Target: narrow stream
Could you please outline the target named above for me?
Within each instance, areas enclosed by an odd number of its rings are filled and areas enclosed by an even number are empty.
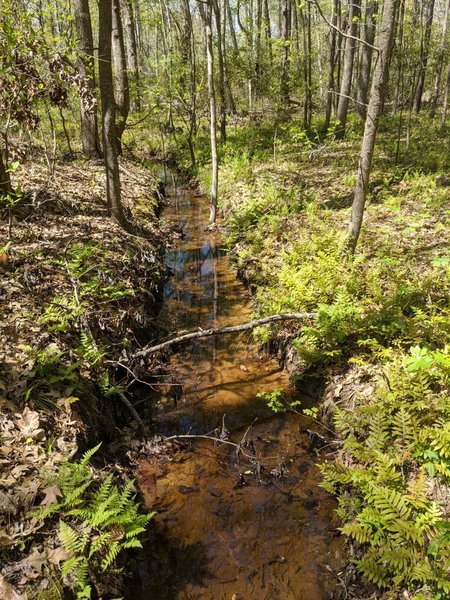
[[[128,600],[269,600],[317,600],[337,598],[340,584],[330,568],[336,573],[342,560],[342,541],[336,534],[335,503],[329,495],[318,487],[317,456],[309,450],[307,429],[312,423],[305,417],[293,414],[275,415],[256,393],[281,388],[293,399],[297,398],[286,374],[273,359],[259,353],[250,333],[201,339],[179,349],[171,358],[166,391],[158,396],[155,412],[156,429],[165,435],[184,434],[204,434],[226,426],[231,441],[239,443],[248,429],[247,439],[253,441],[254,461],[237,456],[234,447],[199,439],[174,451],[171,455],[140,464],[138,480],[148,505],[157,511],[147,557],[140,567],[140,579],[133,588]],[[169,174],[167,180],[169,207],[164,210],[164,218],[181,225],[185,235],[176,248],[167,254],[167,263],[174,275],[166,286],[164,308],[160,318],[170,332],[236,324],[250,320],[252,308],[247,292],[238,280],[221,245],[220,236],[205,230],[209,213],[208,199],[199,196],[173,174]]]

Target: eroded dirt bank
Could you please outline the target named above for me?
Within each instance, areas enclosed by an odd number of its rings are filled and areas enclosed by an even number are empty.
[[[52,170],[41,164],[27,163],[15,174],[13,184],[23,192],[0,223],[0,461],[3,469],[0,487],[0,507],[1,597],[25,597],[26,592],[45,598],[59,597],[58,568],[68,557],[58,538],[58,516],[42,520],[29,513],[36,508],[45,508],[62,501],[60,488],[52,482],[62,463],[101,441],[104,446],[95,462],[94,476],[99,482],[103,477],[100,471],[114,472],[118,481],[132,474],[113,446],[106,449],[105,444],[120,441],[125,450],[132,439],[142,436],[126,403],[134,403],[132,376],[117,364],[155,332],[154,318],[160,308],[163,267],[161,260],[162,239],[169,235],[159,230],[158,180],[147,170],[122,159],[121,168],[123,196],[128,217],[139,226],[145,237],[129,236],[109,218],[106,207],[104,169],[103,163],[77,161],[56,163]],[[107,597],[121,595],[121,578],[100,576],[99,571],[91,574],[98,593]]]

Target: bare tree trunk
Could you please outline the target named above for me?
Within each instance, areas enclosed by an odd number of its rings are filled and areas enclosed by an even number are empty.
[[[222,31],[220,6],[218,0],[210,0],[214,14],[217,33],[217,45],[218,67],[218,81],[220,125],[220,135],[222,143],[226,141],[226,98],[225,77],[224,58],[221,32]]]
[[[205,6],[202,4],[199,5],[201,17],[204,24],[206,41],[208,90],[210,114],[210,136],[212,169],[211,198],[210,216],[210,223],[214,224],[217,217],[218,195],[218,161],[216,131],[217,129],[216,106],[214,80],[214,62],[212,32],[212,7],[210,3]]]
[[[282,45],[281,50],[280,79],[280,100],[283,108],[287,108],[289,104],[290,100],[289,69],[290,57],[291,16],[291,11],[290,0],[281,0],[280,9],[280,33]]]
[[[444,125],[446,119],[449,101],[450,89],[450,63],[448,66],[444,96],[442,109],[441,124]]]
[[[424,88],[425,78],[430,48],[431,30],[434,13],[435,0],[429,0],[424,38],[421,42],[421,50],[420,55],[419,70],[414,100],[414,112],[419,114],[422,104],[422,97]]]
[[[264,15],[265,33],[265,37],[268,44],[269,60],[270,65],[274,64],[273,63],[272,42],[271,44],[272,34],[271,21],[270,17],[269,0],[264,0]]]
[[[115,71],[115,98],[118,116],[116,127],[117,141],[117,148],[120,155],[121,152],[121,139],[125,129],[130,107],[130,102],[129,85],[126,60],[123,30],[119,0],[112,0],[112,49]],[[102,14],[100,18],[104,18]]]
[[[91,19],[89,8],[89,0],[74,0],[74,14],[75,26],[77,34],[79,55],[76,62],[78,71],[82,77],[86,80],[89,90],[94,96],[95,84],[95,78],[93,41],[93,37]],[[96,109],[87,110],[80,98],[81,138],[83,153],[87,158],[98,158],[101,156]]]
[[[355,38],[358,28],[358,21],[360,14],[360,0],[349,0],[348,19],[348,25],[346,33],[352,37],[347,37],[345,41],[344,62],[336,117],[339,122],[337,126],[335,134],[337,139],[343,139],[345,136],[346,123],[350,98],[356,43]]]
[[[122,7],[123,7],[124,27],[126,42],[125,46],[126,50],[127,63],[131,80],[133,85],[132,102],[132,106],[133,110],[140,111],[140,98],[139,89],[140,77],[137,51],[136,30],[132,0],[123,0]]]
[[[398,19],[398,29],[397,53],[395,87],[392,110],[392,114],[395,115],[400,101],[400,96],[403,90],[403,75],[404,31],[405,4],[405,0],[400,0],[400,11]]]
[[[372,46],[374,42],[376,25],[375,18],[378,8],[378,0],[367,0],[365,13],[364,32],[364,38],[367,43],[362,46],[361,53],[361,57],[357,97],[356,111],[364,120],[367,110],[366,106],[369,89],[373,50]]]
[[[387,83],[392,45],[395,27],[395,19],[396,7],[399,0],[385,0],[378,39],[379,52],[375,66],[368,109],[365,124],[360,156],[360,161],[357,175],[350,227],[349,228],[349,251],[354,252],[359,238],[363,217],[372,162],[377,128]]]
[[[333,107],[333,95],[335,84],[335,67],[337,59],[337,30],[336,32],[339,5],[338,0],[334,0],[333,5],[331,22],[334,27],[331,30],[331,37],[329,57],[329,73],[328,78],[327,101],[324,129],[326,133],[330,127],[331,115]]]
[[[311,40],[311,4],[308,2],[306,15],[301,7],[299,7],[300,19],[302,24],[303,36],[303,49],[304,55],[303,64],[305,92],[304,93],[304,102],[303,127],[308,131],[311,125],[312,111],[312,63]]]
[[[431,107],[431,116],[435,115],[439,98],[441,83],[443,70],[445,62],[445,51],[448,43],[449,13],[450,0],[447,0],[446,2],[443,20],[442,40],[437,63],[437,70]]]
[[[99,0],[99,41],[98,60],[99,82],[102,111],[103,144],[105,160],[107,193],[107,203],[111,216],[123,227],[128,231],[132,231],[132,227],[125,218],[121,201],[121,190],[117,152],[116,111],[113,82],[112,65],[111,38],[112,30],[112,0]]]
[[[9,170],[8,172],[6,162],[4,159],[3,152],[0,148],[0,198],[9,194],[12,190],[10,175]]]

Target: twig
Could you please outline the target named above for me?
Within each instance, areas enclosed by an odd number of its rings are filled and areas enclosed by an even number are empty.
[[[256,328],[261,325],[279,321],[298,320],[314,319],[318,317],[318,313],[291,313],[287,314],[281,314],[269,316],[246,323],[238,325],[197,331],[174,337],[159,344],[145,347],[130,358],[134,359],[147,356],[149,354],[159,351],[176,344],[184,343],[191,340],[199,338],[240,332]]]
[[[321,17],[326,22],[329,27],[337,31],[342,36],[359,42],[371,48],[377,52],[379,52],[379,48],[371,44],[360,38],[351,35],[346,33],[341,30],[327,19],[322,10],[317,0],[309,0],[307,1],[316,6]]]

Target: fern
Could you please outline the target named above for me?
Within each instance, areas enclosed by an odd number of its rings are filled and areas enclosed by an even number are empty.
[[[121,489],[113,482],[113,476],[109,475],[99,483],[95,481],[89,464],[92,457],[99,448],[100,444],[86,452],[78,463],[63,463],[56,481],[61,491],[62,497],[59,503],[54,504],[38,514],[39,518],[45,518],[48,514],[60,513],[59,534],[61,542],[69,557],[60,568],[63,579],[69,576],[79,600],[89,599],[91,595],[90,573],[97,569],[103,571],[112,568],[119,554],[124,550],[141,547],[139,535],[144,532],[149,521],[155,513],[143,514],[139,513],[139,507],[133,494],[133,482],[129,482]]]
[[[432,500],[433,479],[449,480],[450,476],[450,399],[448,392],[450,355],[448,347],[438,351],[414,347],[404,356],[391,351],[385,369],[385,375],[372,396],[355,400],[353,412],[337,409],[335,421],[336,427],[344,439],[343,450],[347,457],[346,465],[340,460],[321,465],[324,488],[338,496],[339,507],[338,513],[344,522],[341,531],[361,545],[362,555],[355,563],[360,572],[378,586],[397,590],[398,586],[419,587],[442,599],[450,591],[450,527],[444,518],[441,508]]]

